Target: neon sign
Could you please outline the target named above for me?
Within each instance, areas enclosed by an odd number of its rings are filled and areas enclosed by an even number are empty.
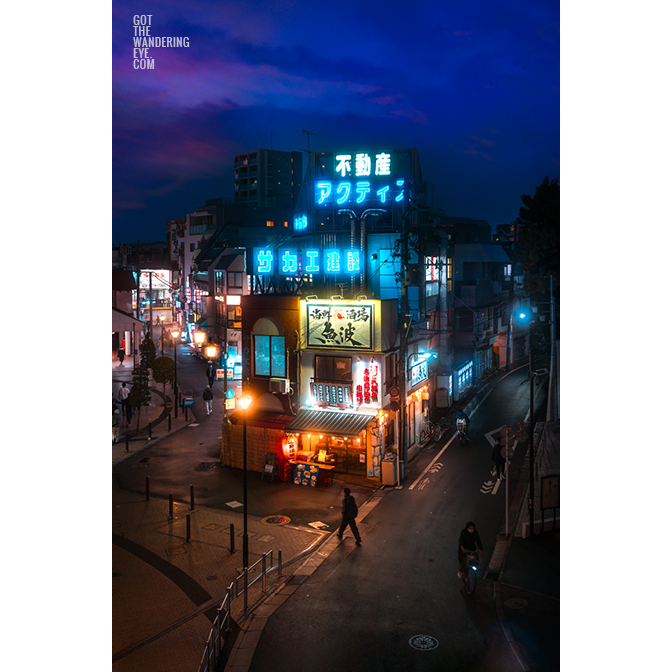
[[[374,187],[371,181],[342,181],[333,183],[329,181],[320,181],[315,183],[315,202],[317,206],[340,206],[360,204],[384,204],[388,205],[403,202],[405,197],[405,179],[398,179],[393,184],[385,184],[376,183]]]
[[[323,273],[330,274],[357,274],[363,272],[363,256],[360,250],[352,249],[348,250],[332,249],[325,250],[313,249],[298,250],[293,248],[282,248],[274,250],[259,248],[253,248],[253,275],[271,275],[278,274],[286,276],[292,276]]]
[[[334,172],[338,174],[342,177],[352,176],[357,177],[366,177],[371,175],[372,167],[372,157],[367,153],[361,152],[354,154],[353,162],[353,154],[336,154]],[[391,176],[391,153],[382,152],[374,155],[375,161],[373,174],[376,176]]]

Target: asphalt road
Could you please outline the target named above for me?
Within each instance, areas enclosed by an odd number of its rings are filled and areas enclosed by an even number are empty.
[[[491,444],[503,424],[513,425],[525,418],[529,409],[529,386],[525,369],[511,374],[495,388],[473,415],[470,429],[471,443],[462,447],[448,435],[433,450],[425,450],[412,464],[402,490],[390,490],[359,526],[364,542],[357,548],[348,531],[343,542],[270,618],[262,634],[252,662],[251,672],[345,669],[364,672],[404,670],[458,672],[507,672],[522,669],[498,629],[488,582],[481,582],[474,598],[466,595],[457,576],[457,539],[467,520],[474,520],[484,543],[484,561],[489,558],[504,515],[505,489],[490,486]],[[515,452],[511,467],[511,478],[520,468],[524,455],[524,445]],[[547,672],[560,668],[553,652],[549,653]],[[545,395],[540,392],[534,406],[544,409]]]

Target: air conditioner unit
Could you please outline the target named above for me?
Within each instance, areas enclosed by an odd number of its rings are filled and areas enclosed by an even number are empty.
[[[289,382],[287,379],[275,378],[270,378],[269,389],[271,393],[287,394],[289,387]]]

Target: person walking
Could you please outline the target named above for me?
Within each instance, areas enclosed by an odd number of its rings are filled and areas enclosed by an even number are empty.
[[[354,498],[350,493],[350,489],[346,487],[344,490],[344,497],[342,503],[342,520],[336,536],[341,540],[346,527],[348,524],[355,538],[356,545],[361,546],[361,537],[356,524],[356,518],[358,514],[358,509]]]
[[[119,366],[123,368],[123,363],[125,356],[125,350],[121,347],[119,347],[117,353],[117,359],[118,357],[120,363]]]
[[[503,448],[501,442],[501,438],[498,437],[492,451],[492,460],[495,464],[496,476],[498,480],[503,478],[503,468],[506,461],[501,452]]]
[[[127,419],[127,426],[129,426],[132,418],[132,409],[128,403],[128,399],[130,391],[126,386],[126,382],[123,382],[121,387],[118,392],[118,398],[121,403],[122,409],[122,415],[126,415]]]
[[[479,533],[475,529],[475,523],[469,520],[461,532],[459,539],[458,556],[459,568],[458,577],[462,579],[466,568],[467,551],[482,553],[482,545]]]
[[[212,405],[213,395],[209,385],[205,389],[203,393],[203,398],[205,401],[207,414],[210,415],[212,412]]]
[[[209,386],[211,389],[213,388],[216,376],[216,371],[212,362],[210,362],[206,372],[208,380]]]

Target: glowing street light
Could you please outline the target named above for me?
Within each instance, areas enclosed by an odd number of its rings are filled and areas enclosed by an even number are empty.
[[[243,513],[244,519],[243,542],[243,568],[249,567],[248,546],[247,517],[247,418],[248,412],[252,399],[249,395],[244,395],[238,399],[238,404],[243,411],[243,493]]]
[[[177,340],[180,335],[180,329],[175,328],[171,331],[171,335],[173,339],[174,347],[174,361],[175,365],[174,380],[174,395],[175,415],[176,420],[178,416],[178,396],[177,373],[177,367],[176,348]]]

